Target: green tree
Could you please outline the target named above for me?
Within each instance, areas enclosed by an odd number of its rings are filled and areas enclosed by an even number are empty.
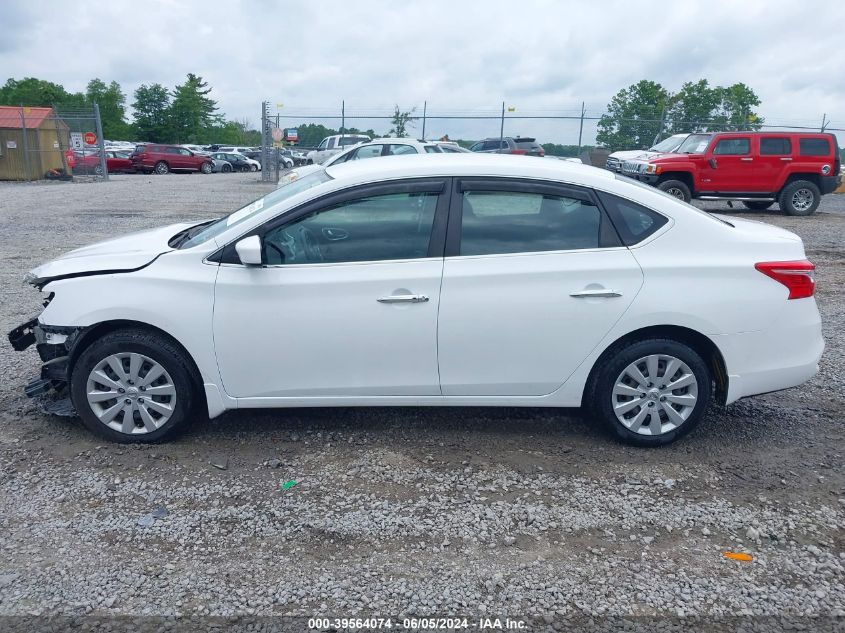
[[[759,98],[753,90],[743,83],[737,83],[725,88],[719,88],[719,102],[715,108],[714,123],[718,125],[719,129],[736,130],[760,129],[765,120],[752,109],[761,103]]]
[[[722,89],[718,87],[711,87],[706,79],[702,79],[696,82],[687,82],[683,84],[679,92],[671,97],[671,104],[668,109],[665,131],[672,133],[683,133],[701,131],[706,131],[712,128],[715,120],[716,111],[722,100]]]
[[[392,126],[387,135],[390,137],[397,137],[402,138],[408,136],[406,128],[412,126],[413,122],[417,121],[419,117],[413,117],[412,115],[416,108],[413,108],[409,111],[402,112],[397,104],[391,122]]]
[[[70,105],[82,105],[85,99],[84,95],[77,93],[68,93],[63,86],[52,82],[31,77],[20,80],[9,78],[0,89],[0,105],[25,106],[52,106],[57,104]]]
[[[104,137],[111,139],[124,139],[128,137],[131,129],[125,118],[125,104],[126,98],[119,84],[114,80],[108,85],[96,77],[88,83],[86,91],[86,98],[89,103],[97,103],[99,108]]]
[[[547,155],[565,157],[579,157],[582,152],[596,149],[591,145],[582,145],[579,152],[579,145],[563,145],[551,143],[543,143],[543,147]]]
[[[221,117],[216,114],[217,108],[216,102],[207,96],[212,90],[200,76],[189,73],[185,82],[175,88],[172,94],[172,101],[169,111],[169,130],[172,142],[193,143],[203,142],[207,137],[208,129],[221,123]]]
[[[621,90],[613,97],[608,107],[608,112],[599,119],[596,139],[599,144],[613,150],[649,147],[661,130],[661,116],[669,103],[670,96],[668,91],[659,83],[648,80],[642,80],[637,83]]]
[[[155,83],[150,85],[142,84],[134,93],[135,101],[131,104],[134,111],[134,123],[135,133],[138,139],[143,141],[166,142],[170,140],[168,124],[169,123],[170,97],[167,89],[160,84]]]

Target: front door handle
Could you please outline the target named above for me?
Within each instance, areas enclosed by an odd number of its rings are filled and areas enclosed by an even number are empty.
[[[377,301],[381,303],[420,303],[429,301],[429,297],[425,295],[392,295],[378,298]]]
[[[570,296],[576,298],[610,298],[623,296],[618,291],[602,288],[597,289],[587,289],[570,293]]]

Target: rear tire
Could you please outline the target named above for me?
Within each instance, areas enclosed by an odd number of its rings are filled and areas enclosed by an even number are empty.
[[[689,203],[692,198],[690,189],[683,181],[677,180],[666,180],[657,185],[658,189],[686,202]]]
[[[743,204],[747,209],[757,211],[763,211],[769,209],[774,203],[774,201],[744,201]]]
[[[255,165],[250,165],[249,170],[249,171],[253,172],[257,172],[258,171],[258,167]]]
[[[800,216],[808,216],[815,212],[820,203],[821,197],[821,193],[818,187],[814,183],[804,180],[797,180],[786,185],[781,192],[778,202],[780,207],[787,215]]]
[[[213,169],[213,167],[212,163],[206,162],[201,165],[200,172],[204,174],[208,174],[212,173]]]
[[[140,329],[126,329],[114,331],[96,339],[83,350],[73,366],[70,380],[71,396],[75,408],[85,426],[93,432],[112,441],[122,443],[152,443],[160,441],[180,428],[190,419],[196,397],[196,390],[186,354],[170,339],[160,334]],[[112,368],[122,369],[122,375]],[[116,398],[107,398],[113,392]],[[160,371],[159,377],[152,377]]]
[[[154,172],[159,175],[164,175],[169,173],[170,169],[167,163],[163,161],[160,161],[155,164]]]
[[[701,421],[709,405],[712,390],[710,372],[702,356],[689,346],[674,340],[656,338],[629,343],[620,347],[601,363],[600,369],[595,373],[585,393],[585,403],[590,413],[604,424],[617,440],[634,446],[653,447],[670,444],[693,430]],[[679,387],[671,388],[672,383],[678,383]]]
[[[221,167],[221,172],[224,173],[231,173],[233,170],[231,165],[230,164],[226,164]]]

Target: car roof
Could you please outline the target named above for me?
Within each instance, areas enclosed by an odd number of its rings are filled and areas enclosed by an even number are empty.
[[[504,155],[490,155],[475,153],[439,153],[383,157],[378,160],[349,161],[332,165],[326,168],[327,173],[333,178],[350,185],[385,180],[420,177],[474,176],[496,176],[518,178],[545,179],[574,182],[587,186],[598,185],[614,180],[615,176],[607,170],[565,161],[548,160],[544,158]]]

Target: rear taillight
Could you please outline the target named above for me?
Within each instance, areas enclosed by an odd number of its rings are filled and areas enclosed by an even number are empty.
[[[511,154],[518,155],[524,155],[526,154],[526,150],[518,149],[513,149],[512,151],[511,149]]]
[[[798,260],[796,261],[761,262],[754,265],[757,270],[785,286],[789,291],[788,300],[813,297],[815,285],[814,276],[815,266],[809,260]]]

